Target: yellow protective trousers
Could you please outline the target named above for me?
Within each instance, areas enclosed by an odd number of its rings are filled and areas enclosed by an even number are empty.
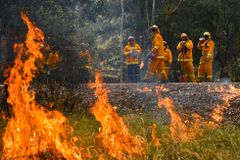
[[[156,79],[159,83],[162,79],[162,81],[166,81],[167,79],[167,75],[164,69],[164,59],[159,59],[158,58],[154,59],[150,64],[149,63],[148,70],[145,76],[145,80],[150,81],[152,81],[154,77],[154,75],[156,75]]]
[[[207,61],[209,62],[200,63],[198,70],[198,82],[202,82],[206,76],[206,81],[207,81],[209,82],[213,80],[212,71],[212,65],[213,61]]]
[[[180,62],[182,72],[184,76],[186,82],[196,82],[194,71],[194,67],[192,62]]]
[[[170,66],[166,66],[166,64],[164,68],[166,73],[167,79],[168,81],[169,78],[170,70]]]

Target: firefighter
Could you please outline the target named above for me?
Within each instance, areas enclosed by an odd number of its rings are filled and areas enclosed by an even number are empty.
[[[163,41],[164,45],[164,53],[165,59],[164,68],[168,78],[169,80],[169,75],[172,62],[172,54],[171,50],[170,50],[167,42],[165,41]]]
[[[127,45],[125,46],[124,51],[124,56],[126,57],[126,61],[128,74],[128,79],[132,82],[136,83],[139,79],[139,61],[139,57],[142,52],[142,50],[139,44],[137,43],[136,42],[134,37],[133,36],[129,36]]]
[[[211,33],[207,32],[204,32],[203,37],[199,39],[198,48],[199,49],[202,51],[202,56],[201,54],[200,62],[198,70],[198,82],[202,82],[206,75],[206,81],[211,82],[213,78],[212,73],[212,68],[214,53],[215,44],[213,40],[211,38]]]
[[[177,46],[177,50],[179,51],[178,59],[178,63],[179,61],[181,67],[181,71],[183,75],[184,80],[182,81],[187,82],[196,82],[195,76],[194,73],[193,58],[192,56],[193,42],[189,39],[187,34],[186,33],[182,33],[180,37],[181,38],[181,42],[179,42]]]
[[[61,60],[60,56],[59,56],[58,52],[51,52],[48,56],[47,62],[46,63],[49,67],[50,70],[54,70],[57,69],[58,66]]]
[[[145,76],[145,80],[148,82],[153,80],[153,79],[156,74],[156,78],[157,82],[163,82],[163,83],[167,81],[167,75],[164,69],[164,63],[165,59],[164,54],[164,48],[163,39],[160,33],[160,31],[157,25],[153,25],[150,29],[151,29],[152,35],[152,48],[151,52],[149,56],[151,59],[151,61],[149,65],[148,66],[148,70]]]
[[[81,72],[80,80],[81,82],[86,83],[90,80],[90,78],[92,70],[92,61],[90,51],[87,49],[88,45],[89,44],[81,43],[80,46],[80,51],[79,55],[80,61],[80,74]]]

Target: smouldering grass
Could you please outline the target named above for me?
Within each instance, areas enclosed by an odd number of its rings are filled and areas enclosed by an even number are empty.
[[[205,128],[203,130],[203,134],[200,135],[193,140],[185,143],[176,141],[171,139],[169,135],[169,129],[168,125],[163,125],[160,121],[156,121],[155,118],[150,115],[144,114],[145,115],[129,114],[122,116],[130,130],[133,134],[137,134],[143,136],[147,141],[147,155],[148,159],[165,160],[177,160],[175,159],[184,160],[240,160],[240,128],[236,126],[223,126],[217,129]],[[91,116],[85,116],[80,117],[77,115],[69,115],[69,121],[71,125],[74,129],[74,135],[79,138],[78,145],[84,148],[84,153],[91,153],[94,159],[98,159],[98,157],[102,152],[105,159],[111,159],[104,150],[99,142],[95,138],[99,130],[100,124]],[[151,139],[151,127],[150,127],[153,123],[157,123],[157,134],[160,139],[161,147],[156,147],[152,144]],[[0,121],[1,132],[6,125],[4,121]],[[135,159],[144,159],[139,157]]]

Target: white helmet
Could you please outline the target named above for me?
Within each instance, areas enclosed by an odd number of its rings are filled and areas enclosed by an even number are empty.
[[[128,41],[133,40],[135,40],[134,36],[129,36],[128,39]]]
[[[152,31],[159,31],[159,27],[156,25],[152,25],[150,29]]]
[[[188,37],[189,36],[185,33],[182,33],[180,36],[180,38]]]
[[[206,37],[211,38],[211,33],[209,32],[204,32],[203,36],[208,36]]]

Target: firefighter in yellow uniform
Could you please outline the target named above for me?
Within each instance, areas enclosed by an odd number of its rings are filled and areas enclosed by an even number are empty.
[[[80,80],[81,82],[86,83],[90,80],[91,76],[92,66],[92,61],[90,51],[87,49],[88,45],[89,44],[81,43],[80,46],[81,48],[79,53],[80,63],[80,74],[81,72]]]
[[[127,69],[128,73],[128,77],[129,81],[136,83],[139,79],[140,74],[139,67],[139,59],[140,55],[142,52],[142,50],[139,44],[137,44],[134,37],[133,36],[129,36],[127,45],[125,46],[124,51],[124,55],[126,58]]]
[[[205,32],[203,35],[203,37],[199,39],[198,48],[199,49],[203,52],[202,53],[200,60],[200,64],[198,70],[198,82],[202,82],[206,75],[206,81],[211,82],[213,78],[212,73],[212,68],[214,53],[215,44],[211,38],[211,34],[209,32]]]
[[[178,59],[178,63],[179,61],[181,67],[181,71],[184,77],[184,81],[187,82],[196,82],[194,71],[193,61],[192,52],[193,46],[193,42],[189,39],[187,34],[186,33],[182,33],[180,37],[181,38],[181,42],[179,42],[177,46],[177,50],[179,51]]]
[[[157,82],[166,82],[167,78],[167,75],[164,69],[164,63],[165,59],[164,54],[164,48],[163,39],[160,33],[158,26],[154,25],[151,27],[152,37],[152,48],[150,56],[151,60],[150,64],[148,66],[148,70],[145,76],[145,80],[148,82],[153,80],[154,76],[155,74]]]
[[[50,70],[54,70],[57,69],[58,66],[61,60],[60,56],[59,56],[58,52],[51,52],[48,56],[47,62],[46,63],[49,67]]]
[[[172,62],[172,54],[171,50],[170,50],[167,42],[166,41],[162,42],[164,43],[164,49],[165,63],[164,68],[168,78],[169,80],[169,75]]]

